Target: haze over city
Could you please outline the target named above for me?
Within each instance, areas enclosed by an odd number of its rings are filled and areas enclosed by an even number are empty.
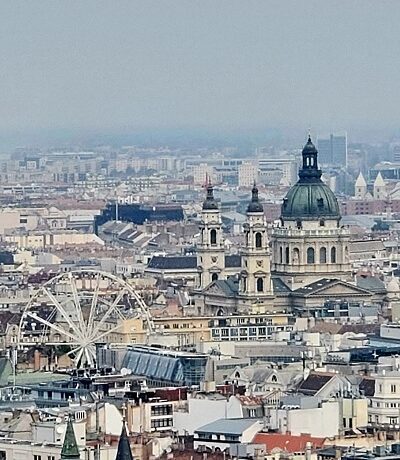
[[[51,145],[58,142],[92,141],[97,135],[105,141],[137,140],[147,142],[186,139],[225,138],[237,141],[254,137],[304,136],[310,126],[314,132],[347,131],[352,140],[392,138],[398,133],[400,115],[399,84],[400,9],[398,1],[281,1],[217,1],[98,1],[3,2],[0,6],[0,135],[5,147],[34,143]]]
[[[400,123],[400,1],[365,0],[58,0],[22,1],[0,2],[0,460],[400,460]]]

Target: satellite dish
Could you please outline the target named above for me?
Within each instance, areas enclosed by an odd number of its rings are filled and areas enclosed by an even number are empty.
[[[59,417],[56,418],[56,423],[62,423],[62,419]]]
[[[62,434],[64,432],[64,428],[60,426],[58,426],[56,431],[58,434]]]
[[[132,370],[127,368],[122,368],[120,372],[122,376],[124,376],[132,374]]]

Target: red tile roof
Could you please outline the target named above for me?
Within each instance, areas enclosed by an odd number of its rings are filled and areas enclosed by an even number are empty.
[[[289,453],[301,452],[301,453],[305,452],[308,441],[313,449],[322,447],[326,438],[319,438],[313,437],[307,434],[298,435],[271,433],[258,433],[253,440],[253,443],[265,445],[267,453],[270,453],[274,450],[285,451]]]

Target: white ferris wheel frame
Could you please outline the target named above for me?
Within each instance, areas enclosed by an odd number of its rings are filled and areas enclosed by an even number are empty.
[[[96,344],[110,334],[117,331],[121,327],[122,322],[117,323],[117,325],[105,331],[101,330],[101,328],[113,312],[122,320],[126,319],[118,309],[119,303],[125,294],[130,295],[137,303],[139,312],[147,324],[147,331],[151,334],[154,330],[153,321],[147,305],[135,289],[124,280],[112,274],[98,270],[83,269],[60,273],[41,285],[31,297],[24,309],[20,321],[18,335],[18,348],[22,349],[37,345],[46,345],[57,346],[64,345],[72,347],[70,353],[75,353],[75,364],[79,366],[86,365],[94,367],[96,359]],[[89,316],[87,322],[83,317],[76,280],[79,275],[94,275],[96,284],[91,301]],[[70,282],[74,307],[77,313],[78,321],[71,320],[63,305],[48,288],[62,279]],[[65,340],[59,342],[25,341],[26,335],[23,334],[25,317],[29,317],[44,326],[42,338],[51,330]],[[94,317],[99,298],[100,283],[103,278],[118,284],[121,288],[114,300],[109,302],[102,298],[100,303],[108,307],[97,325],[94,324]],[[33,311],[33,307],[41,296],[47,297],[54,308],[53,314],[58,312],[70,329],[68,330],[56,323],[48,320],[52,318],[42,318]]]

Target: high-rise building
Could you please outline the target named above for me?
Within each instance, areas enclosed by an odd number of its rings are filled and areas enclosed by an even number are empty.
[[[320,160],[322,164],[332,164],[344,166],[347,169],[347,135],[345,134],[340,135],[330,134],[329,138],[318,138],[318,148]]]

